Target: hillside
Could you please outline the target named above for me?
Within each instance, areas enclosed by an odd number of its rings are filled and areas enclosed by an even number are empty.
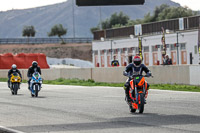
[[[65,2],[53,5],[23,10],[12,10],[4,12],[0,12],[0,38],[5,38],[22,37],[22,30],[25,25],[32,25],[36,28],[37,34],[36,32],[36,37],[47,37],[47,32],[49,32],[52,26],[56,24],[63,24],[68,30],[67,37],[72,37],[73,33],[72,4],[72,0],[69,0]],[[173,6],[180,6],[180,5],[169,0],[146,0],[146,3],[143,5],[121,6],[109,6],[101,7],[102,21],[109,17],[112,13],[122,11],[126,14],[130,16],[131,20],[132,19],[144,18],[142,17],[149,12],[152,12],[156,6],[163,4],[167,4]],[[75,18],[75,33],[76,37],[92,37],[92,34],[90,32],[90,28],[95,26],[99,23],[100,19],[100,7],[79,7],[75,6],[74,10]]]

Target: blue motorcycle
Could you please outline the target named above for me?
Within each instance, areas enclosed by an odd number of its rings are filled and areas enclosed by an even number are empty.
[[[41,89],[42,84],[42,80],[41,76],[38,72],[34,72],[32,76],[32,78],[30,82],[30,86],[31,96],[34,97],[38,97],[38,93]]]

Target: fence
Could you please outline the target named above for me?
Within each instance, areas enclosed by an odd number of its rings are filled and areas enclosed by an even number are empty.
[[[172,31],[178,31],[179,29],[179,20],[178,18],[176,19],[167,20],[163,21],[155,22],[150,23],[142,24],[142,34],[145,35],[160,34],[162,31],[161,27],[165,28],[163,29],[168,29]],[[94,40],[100,40],[101,37],[108,38],[126,37],[128,37],[132,34],[133,35],[135,35],[134,30],[134,26],[129,26],[131,27],[125,27],[112,29],[108,29],[99,31],[95,31],[94,34]],[[187,17],[183,19],[184,21],[184,30],[187,30],[198,29],[200,20],[200,16],[194,16],[192,17]]]

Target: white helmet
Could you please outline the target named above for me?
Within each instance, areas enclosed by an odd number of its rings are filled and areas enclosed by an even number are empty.
[[[16,69],[17,68],[16,64],[13,64],[12,67],[12,69]]]

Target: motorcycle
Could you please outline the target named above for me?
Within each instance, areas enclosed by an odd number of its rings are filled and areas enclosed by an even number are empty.
[[[18,73],[14,72],[16,73],[13,73],[11,74],[10,83],[11,86],[10,87],[12,95],[17,95],[19,87],[20,87],[21,79],[21,78]]]
[[[32,74],[32,78],[30,82],[30,86],[31,96],[34,97],[38,97],[38,94],[41,89],[42,81],[41,75],[37,72],[35,72]]]
[[[130,85],[129,94],[131,101],[127,104],[129,104],[129,108],[131,113],[135,113],[137,109],[138,111],[139,109],[139,113],[143,113],[144,109],[144,105],[146,104],[146,99],[148,95],[147,84],[147,82],[145,82],[145,77],[150,77],[146,75],[145,76],[143,75],[132,75],[131,78]]]

